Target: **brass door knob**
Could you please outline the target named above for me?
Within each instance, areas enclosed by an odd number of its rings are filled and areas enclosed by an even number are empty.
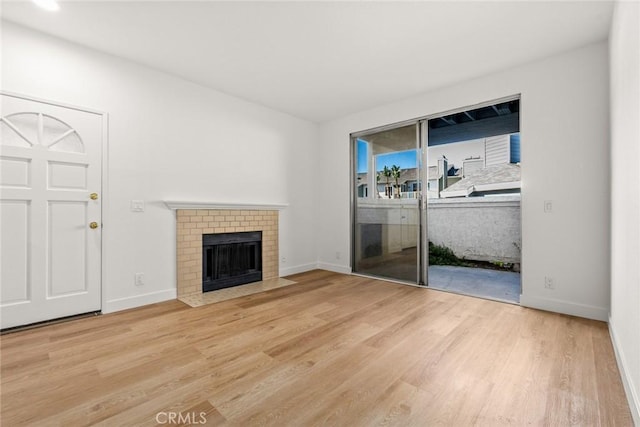
[[[98,194],[96,193],[91,193],[90,195],[90,199],[93,200],[97,200],[98,198]]]
[[[96,222],[91,222],[89,225],[89,226],[91,229],[95,229],[98,228],[98,223]]]

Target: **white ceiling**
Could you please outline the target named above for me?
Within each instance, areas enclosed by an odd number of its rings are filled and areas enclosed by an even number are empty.
[[[321,122],[412,96],[426,91],[606,39],[608,35],[613,6],[610,1],[529,1],[367,2],[294,2],[84,1],[62,2],[59,12],[46,12],[27,1],[3,1],[2,12],[4,19],[161,70],[214,89],[315,122]]]

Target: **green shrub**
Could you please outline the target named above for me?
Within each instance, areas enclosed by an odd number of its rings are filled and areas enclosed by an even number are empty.
[[[429,265],[440,265],[459,266],[463,266],[467,265],[464,261],[457,257],[451,249],[445,246],[437,245],[429,241]]]

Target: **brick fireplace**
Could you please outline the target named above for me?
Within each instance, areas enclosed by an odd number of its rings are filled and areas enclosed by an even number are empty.
[[[278,259],[278,221],[279,213],[277,209],[207,209],[179,208],[183,206],[175,202],[177,225],[176,233],[177,243],[177,297],[181,297],[202,292],[202,278],[203,234],[209,234],[262,231],[262,274],[263,280],[279,278]]]

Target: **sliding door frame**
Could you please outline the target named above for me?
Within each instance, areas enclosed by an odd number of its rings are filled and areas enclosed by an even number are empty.
[[[506,102],[518,100],[521,104],[522,97],[520,93],[516,94],[454,109],[426,116],[419,119],[423,133],[421,143],[424,151],[422,156],[424,164],[428,166],[428,150],[429,146],[428,129],[428,125],[429,121],[450,115]],[[424,222],[424,234],[421,236],[424,256],[422,261],[424,272],[422,278],[424,286],[429,287],[428,274],[429,263],[428,250],[428,240],[429,236],[428,229],[428,208],[429,206],[428,197],[421,193],[424,201],[420,204],[425,213],[420,217]],[[422,175],[425,177],[422,183],[424,190],[428,182],[428,172]],[[522,211],[521,209],[520,230],[522,237]],[[522,280],[520,280],[520,293],[522,293]],[[519,123],[519,132],[522,133]]]
[[[423,201],[422,192],[422,163],[424,154],[422,144],[422,124],[420,120],[416,119],[412,119],[383,126],[368,130],[350,134],[350,167],[349,171],[350,193],[350,241],[351,247],[350,254],[351,274],[367,277],[415,286],[423,286],[422,281],[423,268],[422,265],[422,255],[423,251],[422,234],[423,219],[422,206]],[[418,197],[416,203],[418,211],[418,226],[416,232],[417,245],[416,248],[416,280],[411,282],[403,280],[377,276],[361,273],[355,271],[356,263],[356,259],[357,197],[357,191],[355,187],[357,180],[357,168],[356,164],[357,156],[357,143],[358,139],[374,134],[408,126],[415,126],[416,130],[416,135],[415,140],[417,179],[419,184]],[[377,187],[370,190],[377,192]]]
[[[425,193],[428,189],[428,119],[419,119],[420,145],[420,163],[419,167],[420,187],[419,209],[420,221],[420,234],[419,238],[420,242],[420,249],[418,261],[420,265],[419,272],[419,285],[424,286],[428,286],[429,251],[428,242],[428,208],[427,201],[428,197]],[[426,171],[422,169],[425,167]]]
[[[424,167],[428,164],[428,124],[430,120],[466,111],[485,107],[500,103],[523,99],[521,93],[516,94],[466,106],[439,112],[356,132],[350,133],[350,164],[349,171],[350,193],[350,242],[351,246],[350,261],[352,274],[421,287],[428,286],[428,269],[429,265],[428,252],[428,198],[425,194],[428,182],[428,169],[425,173]],[[355,165],[358,138],[376,133],[416,124],[417,140],[416,148],[419,152],[417,170],[419,186],[418,211],[419,219],[418,224],[417,267],[417,283],[410,283],[405,281],[373,276],[355,272],[356,252],[355,240],[356,236],[356,213],[357,209],[356,202],[357,193],[354,187],[357,179],[357,169]],[[522,230],[522,218],[520,226]]]

